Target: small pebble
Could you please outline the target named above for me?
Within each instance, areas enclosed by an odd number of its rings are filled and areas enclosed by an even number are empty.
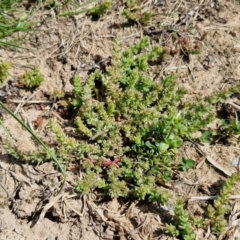
[[[233,159],[232,162],[232,166],[236,168],[238,166],[239,160],[240,159]]]
[[[47,237],[46,240],[55,240],[56,238],[52,236],[51,237]]]

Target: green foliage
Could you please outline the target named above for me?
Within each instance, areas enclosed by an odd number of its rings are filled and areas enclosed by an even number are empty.
[[[139,3],[135,0],[128,0],[126,4],[126,6],[124,10],[124,16],[131,22],[145,25],[145,24],[149,23],[149,22],[154,15],[153,13],[145,11],[141,11],[143,10],[139,7],[140,0]]]
[[[193,229],[192,223],[186,210],[184,210],[184,206],[182,200],[179,199],[176,204],[174,212],[173,223],[173,224],[166,225],[166,232],[174,236],[180,236],[185,240],[195,240],[195,235]]]
[[[228,214],[230,210],[228,203],[230,197],[237,183],[240,179],[240,173],[238,172],[229,177],[225,183],[220,193],[214,201],[213,206],[211,205],[208,206],[206,215],[207,215],[208,220],[207,220],[211,227],[213,232],[217,234],[221,234],[225,229],[227,225],[226,216],[226,214]]]
[[[180,163],[181,163],[183,171],[188,171],[189,169],[194,167],[195,165],[195,161],[194,161],[190,159],[188,159],[182,158]]]
[[[30,20],[32,13],[25,10],[21,9],[21,2],[23,1],[17,0],[3,0],[1,1],[0,2],[0,39],[4,39],[9,36],[16,32],[27,32],[34,29],[31,27],[34,25],[33,24]],[[5,46],[20,47],[13,43],[5,40],[6,41],[0,41],[0,46]]]
[[[50,126],[56,136],[59,143],[56,153],[60,162],[79,162],[82,172],[82,178],[76,186],[76,190],[86,193],[95,189],[106,192],[113,197],[130,197],[163,203],[167,202],[169,196],[158,183],[168,182],[171,178],[173,171],[181,169],[186,171],[195,165],[193,160],[183,158],[178,162],[176,155],[185,138],[191,138],[191,134],[203,128],[215,118],[214,111],[214,104],[229,95],[230,91],[219,92],[210,97],[203,99],[199,98],[194,101],[185,103],[181,101],[185,93],[183,89],[178,87],[174,76],[170,76],[164,79],[152,80],[151,75],[150,63],[162,60],[166,51],[157,46],[150,46],[148,38],[143,38],[139,43],[120,53],[116,43],[112,65],[108,67],[104,73],[98,70],[91,74],[87,81],[83,82],[77,77],[73,78],[74,91],[68,107],[74,112],[74,125],[78,134],[78,139],[70,138],[56,122],[51,121]],[[38,158],[43,159],[45,155],[39,152],[31,155],[29,153],[26,159]],[[39,75],[35,73],[27,75],[31,79]]]
[[[201,218],[198,216],[189,217],[188,212],[184,208],[182,200],[180,199],[177,201],[174,212],[174,216],[171,224],[166,224],[166,232],[171,235],[180,237],[187,240],[188,239],[190,240],[195,239],[195,235],[193,231],[194,228],[202,228],[206,229],[210,226],[211,230],[214,234],[219,235],[226,229],[227,223],[226,219],[230,209],[228,205],[229,200],[232,193],[236,185],[240,179],[240,172],[234,174],[228,178],[219,194],[214,201],[212,205],[208,205],[207,209],[205,213],[205,218]]]
[[[207,103],[214,104],[223,102],[225,99],[229,97],[235,93],[239,92],[240,90],[240,84],[237,84],[225,89],[215,93],[216,94],[213,94],[209,96],[204,99]]]
[[[113,64],[103,73],[97,69],[84,84],[77,76],[73,78],[74,90],[74,95],[71,101],[72,107],[76,113],[75,124],[77,130],[81,136],[81,142],[74,141],[64,134],[60,127],[51,126],[61,145],[58,151],[61,159],[73,160],[77,158],[84,171],[91,172],[91,177],[95,173],[99,183],[91,185],[85,178],[77,185],[76,189],[85,192],[93,188],[101,189],[113,197],[122,196],[161,202],[167,202],[168,195],[155,183],[160,182],[167,182],[171,179],[172,171],[176,169],[181,169],[185,171],[194,166],[194,161],[185,159],[178,163],[175,156],[184,139],[190,137],[192,133],[209,123],[213,117],[213,106],[206,104],[205,99],[199,99],[198,104],[192,104],[188,103],[180,107],[181,101],[185,91],[178,87],[174,77],[170,76],[165,79],[154,81],[149,77],[149,62],[155,60],[162,59],[165,51],[158,47],[150,48],[148,39],[144,38],[140,43],[133,46],[121,53],[116,45],[114,53]]]
[[[222,119],[222,124],[220,126],[218,130],[219,135],[222,137],[237,137],[237,141],[239,144],[240,140],[240,124],[237,119],[224,119],[223,121]]]
[[[5,81],[9,74],[8,70],[11,68],[12,64],[13,63],[8,62],[4,62],[0,60],[0,85]]]
[[[240,141],[240,124],[237,119],[230,118],[232,119],[222,119],[221,124],[215,130],[213,129],[205,130],[201,138],[201,141],[207,143],[212,143],[222,139],[227,140],[235,138],[237,143],[239,143]]]
[[[88,193],[93,189],[96,187],[97,180],[97,176],[95,172],[88,171],[84,179],[81,183],[79,183],[76,189],[76,190],[81,192],[84,193]]]
[[[40,73],[38,68],[35,68],[34,70],[27,72],[22,76],[20,80],[20,84],[21,84],[26,87],[29,88],[37,87],[40,86],[44,79],[43,75]]]
[[[93,8],[89,10],[88,9],[88,13],[95,19],[98,19],[103,15],[110,9],[112,4],[111,1],[105,1],[105,2],[101,4],[96,6]]]
[[[205,143],[211,143],[215,138],[218,134],[217,131],[211,130],[205,130],[203,133],[202,138],[201,136],[201,141]]]
[[[240,123],[235,119],[230,119],[228,120],[222,120],[222,124],[221,127],[225,129],[224,130],[230,133],[236,134],[240,134]]]

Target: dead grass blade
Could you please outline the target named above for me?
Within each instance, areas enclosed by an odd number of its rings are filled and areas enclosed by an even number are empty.
[[[218,163],[205,153],[200,147],[195,144],[196,150],[205,157],[207,161],[211,164],[217,169],[224,173],[226,176],[230,176],[233,174],[231,173],[225,169]]]
[[[39,224],[44,217],[48,210],[58,202],[60,198],[61,198],[66,194],[60,194],[55,197],[51,197],[53,198],[49,199],[49,203],[44,206],[38,220],[37,220],[36,224]]]
[[[59,192],[61,192],[65,184],[66,180],[66,173],[64,168],[61,162],[57,159],[55,155],[44,143],[27,125],[20,119],[4,104],[0,101],[0,106],[6,111],[25,129],[29,132],[32,136],[46,151],[51,157],[56,164],[60,170],[62,174],[63,178],[62,186],[61,187]]]

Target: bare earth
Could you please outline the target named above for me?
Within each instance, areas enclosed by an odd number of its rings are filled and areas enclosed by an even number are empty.
[[[155,70],[159,78],[174,73],[178,78],[178,84],[188,90],[188,100],[197,95],[208,95],[215,91],[240,82],[240,4],[236,1],[221,1],[220,6],[214,1],[155,1],[151,0],[142,2],[142,8],[149,9],[155,12],[156,16],[145,26],[133,25],[129,24],[123,14],[124,5],[122,1],[113,4],[113,9],[97,21],[92,21],[90,17],[83,14],[66,18],[57,18],[53,11],[51,18],[39,27],[39,31],[30,33],[24,46],[29,49],[0,49],[0,59],[4,61],[12,61],[11,78],[20,76],[25,72],[37,66],[46,79],[31,99],[36,101],[47,100],[53,95],[55,90],[71,92],[73,88],[70,81],[78,68],[81,80],[86,80],[88,76],[88,71],[94,67],[96,55],[106,58],[112,55],[112,51],[116,38],[120,41],[122,49],[137,42],[145,35],[149,35],[151,43],[166,47],[170,54]],[[213,145],[205,144],[200,146],[205,155],[199,153],[191,142],[185,142],[180,150],[182,155],[195,160],[198,164],[196,168],[180,175],[169,184],[169,190],[173,196],[168,206],[159,206],[145,202],[127,201],[123,199],[111,199],[93,193],[87,196],[80,195],[74,192],[74,186],[80,174],[76,166],[69,166],[66,187],[60,195],[56,195],[60,185],[61,175],[54,164],[48,162],[43,164],[35,165],[17,162],[14,158],[7,156],[3,148],[0,157],[0,240],[19,240],[67,240],[132,239],[136,240],[173,239],[166,235],[163,230],[164,225],[170,221],[176,197],[182,197],[189,200],[187,206],[191,214],[202,214],[209,201],[197,200],[193,201],[192,197],[203,196],[213,196],[218,193],[228,174],[237,171],[232,165],[232,161],[239,158],[240,149],[234,141],[225,144],[217,143]],[[49,133],[47,124],[51,116],[45,116],[38,103],[21,105],[18,112],[25,121],[34,125],[38,116],[43,116],[43,124],[35,131],[44,141],[49,143],[54,142],[54,136]],[[3,119],[19,149],[27,151],[34,150],[38,147],[26,131],[21,128],[18,123],[6,114]],[[229,228],[219,239],[240,239],[240,228],[232,225],[238,225],[239,221],[233,223],[234,218],[229,218]],[[181,41],[173,43],[165,26],[172,26],[181,36]],[[180,50],[185,46],[193,50],[198,46],[201,53],[184,56]],[[218,239],[212,234],[198,230],[196,239]],[[26,99],[34,93],[20,90],[19,97],[12,97],[11,100],[21,100],[25,95]],[[238,199],[232,199],[231,205],[235,214],[240,211],[240,205]],[[49,10],[41,9],[35,17],[41,19],[49,15]],[[10,108],[15,110],[20,103],[9,103]],[[4,130],[0,128],[0,135],[2,139],[6,138]],[[234,195],[240,194],[240,185],[235,188]],[[216,121],[210,127],[214,128]],[[236,97],[235,102],[240,102]]]

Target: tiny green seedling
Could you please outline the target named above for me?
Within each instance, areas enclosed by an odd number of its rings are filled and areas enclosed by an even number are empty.
[[[43,75],[40,73],[38,68],[35,68],[34,70],[27,72],[21,77],[19,83],[25,87],[30,88],[34,88],[40,86],[44,79]]]
[[[183,171],[185,171],[185,172],[194,167],[195,165],[195,161],[191,159],[188,159],[182,158],[180,163],[181,163]]]
[[[205,130],[202,135],[201,140],[202,142],[206,143],[210,143],[214,141],[214,140],[218,135],[217,131],[213,130]]]

